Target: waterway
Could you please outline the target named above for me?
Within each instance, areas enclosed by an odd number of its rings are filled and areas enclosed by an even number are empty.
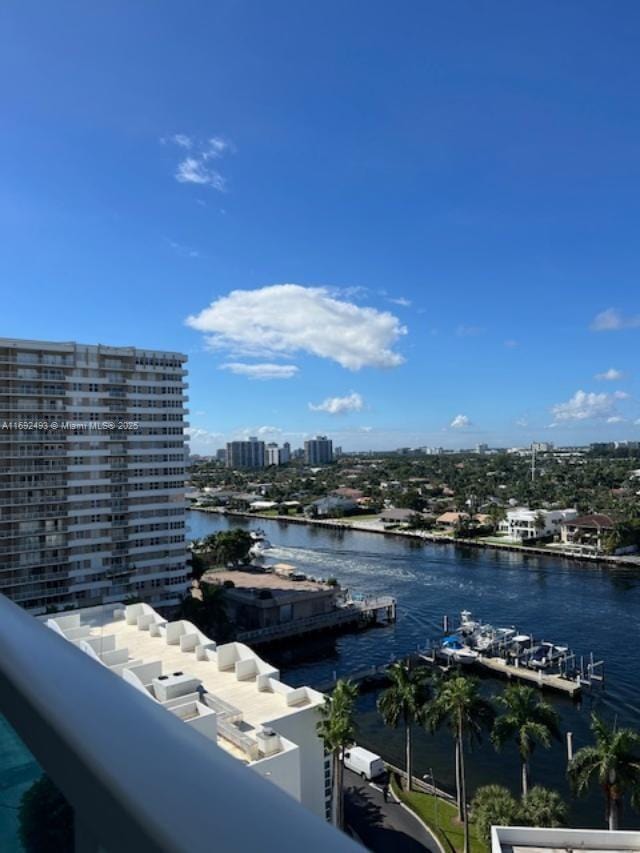
[[[343,586],[358,592],[395,595],[398,602],[398,619],[394,625],[327,639],[292,643],[290,647],[272,648],[262,654],[281,668],[283,679],[294,685],[322,683],[335,672],[344,674],[409,653],[440,635],[443,615],[470,609],[476,617],[495,625],[516,626],[520,631],[570,646],[577,654],[593,653],[606,661],[606,688],[585,693],[578,704],[565,697],[545,694],[561,715],[563,730],[573,732],[574,750],[590,742],[589,722],[593,710],[622,726],[640,727],[640,654],[637,640],[640,623],[640,571],[630,568],[578,564],[560,559],[428,543],[360,531],[338,530],[259,519],[230,518],[192,510],[190,514],[190,536],[194,538],[234,526],[263,529],[274,547],[268,558],[293,564],[312,577],[336,577]],[[538,747],[532,759],[532,781],[559,790],[570,804],[570,824],[597,827],[603,825],[604,807],[599,792],[573,800],[566,779],[566,749],[564,741],[547,750]],[[487,739],[470,754],[467,762],[470,790],[488,782],[503,784],[518,792],[519,766],[515,747],[508,746],[498,755]],[[453,744],[447,731],[432,735],[417,729],[415,740],[416,774],[433,772],[437,785],[453,791]],[[402,764],[402,733],[383,727],[375,707],[376,693],[367,693],[358,700],[358,742]],[[489,696],[499,694],[505,683],[491,678],[482,679],[482,690]],[[640,816],[625,807],[622,823],[624,827],[640,827]]]

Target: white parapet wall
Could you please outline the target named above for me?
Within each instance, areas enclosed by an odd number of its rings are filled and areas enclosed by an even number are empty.
[[[168,622],[146,603],[126,605],[114,603],[41,620],[52,629],[83,650],[99,664],[108,667],[136,689],[237,758],[245,762],[251,770],[264,776],[322,818],[327,818],[324,746],[316,730],[325,696],[307,687],[292,687],[280,681],[279,670],[260,658],[248,645],[235,642],[218,645],[187,620]]]

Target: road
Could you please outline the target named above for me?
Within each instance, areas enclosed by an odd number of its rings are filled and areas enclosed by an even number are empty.
[[[410,812],[394,801],[390,793],[387,804],[378,788],[345,768],[345,817],[347,825],[352,827],[364,845],[374,853],[440,853],[439,848],[433,838],[425,830],[422,824]]]

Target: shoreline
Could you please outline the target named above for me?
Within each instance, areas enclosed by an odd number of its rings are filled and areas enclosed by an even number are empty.
[[[470,547],[563,559],[581,563],[600,564],[611,567],[625,566],[640,569],[640,555],[595,555],[579,554],[569,551],[508,543],[487,542],[477,539],[461,538],[450,535],[434,535],[424,531],[402,530],[390,530],[361,523],[331,519],[327,520],[285,515],[269,515],[262,513],[228,510],[221,512],[218,508],[190,507],[188,511],[202,512],[227,517],[236,517],[321,527],[337,530],[348,530],[409,539],[436,544],[443,544]]]

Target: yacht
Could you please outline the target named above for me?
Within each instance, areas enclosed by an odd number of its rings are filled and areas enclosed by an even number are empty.
[[[452,635],[444,639],[438,651],[438,655],[451,663],[466,665],[474,663],[478,660],[479,653],[465,645],[458,636]]]

